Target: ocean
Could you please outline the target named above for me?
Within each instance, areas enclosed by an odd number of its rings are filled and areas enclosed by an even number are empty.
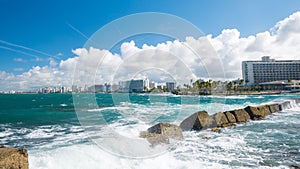
[[[4,94],[0,95],[0,145],[25,148],[29,151],[29,169],[77,169],[87,168],[91,169],[110,168],[118,169],[145,168],[173,168],[187,169],[202,168],[289,168],[293,165],[300,166],[300,105],[293,104],[291,108],[271,115],[262,120],[250,122],[222,129],[219,133],[208,130],[183,132],[184,140],[172,140],[170,145],[162,145],[155,147],[150,146],[144,151],[145,147],[139,143],[145,139],[139,138],[139,133],[160,122],[166,122],[179,125],[182,120],[199,110],[206,110],[210,114],[244,107],[250,105],[257,105],[296,98],[300,98],[300,95],[293,94],[279,95],[243,95],[221,96],[180,96],[169,94],[100,94]],[[97,105],[92,105],[85,98],[92,98]],[[107,135],[111,135],[111,140],[107,139]]]

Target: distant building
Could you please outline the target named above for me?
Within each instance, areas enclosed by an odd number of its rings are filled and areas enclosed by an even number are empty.
[[[100,92],[106,92],[106,86],[102,84],[95,84],[97,85],[90,86],[88,89],[89,92],[97,92],[95,93]]]
[[[157,83],[152,81],[153,82],[149,83],[149,89],[156,88],[157,88]]]
[[[175,89],[176,83],[174,82],[166,82],[166,89],[169,91],[174,91]]]
[[[260,83],[259,86],[260,86],[262,90],[281,90],[296,91],[300,91],[300,81],[290,81],[290,82],[286,80],[284,81],[278,81],[268,82]]]
[[[140,79],[138,80],[121,81],[119,83],[119,88],[121,92],[143,92],[149,89],[149,80],[147,79]]]
[[[158,83],[157,85],[157,89],[161,89],[161,90],[166,88],[166,83]]]
[[[73,92],[77,93],[79,90],[80,89],[76,86],[78,85],[72,85],[72,92]]]
[[[242,66],[243,80],[244,78],[246,84],[249,85],[256,85],[260,83],[289,80],[300,80],[300,60],[278,60],[272,59],[271,60],[269,56],[264,56],[261,61],[244,61],[242,62]]]

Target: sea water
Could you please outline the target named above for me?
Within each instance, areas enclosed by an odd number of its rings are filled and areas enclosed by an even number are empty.
[[[121,156],[114,152],[106,151],[96,139],[101,138],[102,134],[98,129],[106,125],[124,137],[141,139],[139,135],[140,131],[145,131],[149,127],[160,122],[167,122],[179,125],[182,120],[197,111],[206,110],[210,114],[244,107],[250,105],[257,105],[296,98],[300,98],[300,95],[244,95],[222,96],[180,96],[164,94],[91,94],[97,103],[97,107],[91,107],[88,102],[84,100],[75,103],[74,99],[78,94],[2,94],[0,98],[0,145],[27,148],[29,155],[29,169],[78,169],[87,168],[91,169],[106,168],[208,168],[288,168],[293,165],[300,166],[300,106],[295,104],[289,109],[271,115],[260,121],[253,121],[235,126],[222,129],[218,134],[209,130],[183,132],[184,140],[172,141],[168,150],[151,157],[135,158]],[[85,116],[100,123],[81,123]],[[86,94],[79,94],[81,97]]]

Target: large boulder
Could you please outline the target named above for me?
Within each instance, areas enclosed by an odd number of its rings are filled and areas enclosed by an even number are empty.
[[[275,113],[280,111],[280,107],[279,104],[271,104],[269,105],[268,105],[271,113]]]
[[[286,101],[279,104],[280,111],[282,111],[282,110],[291,108],[291,106],[290,101]]]
[[[160,144],[168,144],[170,143],[169,139],[183,139],[183,136],[182,131],[180,127],[176,125],[167,123],[159,123],[147,129],[147,131],[144,131],[140,132],[140,137],[142,138],[146,138],[149,143],[153,146]]]
[[[263,105],[255,107],[251,106],[247,106],[245,109],[248,113],[250,116],[252,120],[257,120],[262,119],[268,115],[272,114],[271,113],[268,105]]]
[[[27,150],[23,149],[15,148],[10,148],[2,146],[0,146],[0,168],[3,169],[28,169],[28,155]]]
[[[250,119],[250,117],[246,110],[242,109],[239,109],[235,110],[231,111],[231,112],[235,117],[237,123],[239,123],[248,122]]]
[[[200,111],[193,114],[181,122],[180,127],[183,131],[196,130],[200,130],[207,126],[206,125],[209,117],[208,113],[205,111]]]
[[[223,112],[219,112],[221,113],[217,113],[211,116],[215,117],[214,118],[214,119],[216,127],[223,127],[229,123],[229,122],[226,116]],[[214,127],[215,127],[215,126],[211,126]]]
[[[147,129],[149,130],[146,130],[150,133],[154,133],[164,135],[162,136],[166,136],[170,138],[177,139],[183,139],[183,136],[182,131],[180,127],[176,125],[167,123],[159,123],[155,125]]]
[[[167,136],[160,134],[152,133],[143,131],[140,133],[140,137],[142,138],[146,138],[149,143],[153,146],[164,143],[164,144],[168,144],[170,143],[169,140],[168,136]]]
[[[228,111],[223,113],[225,114],[227,118],[229,123],[236,123],[237,122],[235,117],[234,114]]]
[[[296,104],[300,104],[300,99],[295,99]]]

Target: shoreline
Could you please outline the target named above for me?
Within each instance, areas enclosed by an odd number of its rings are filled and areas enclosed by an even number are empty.
[[[217,95],[215,96],[221,95],[225,95],[223,96],[230,95],[276,95],[295,94],[300,94],[300,92],[290,92],[272,91],[273,92],[267,91],[261,91],[259,92],[253,91],[249,92],[220,92],[209,94],[198,94],[194,92],[181,93],[177,93],[175,94],[170,92],[166,92],[152,93],[153,94],[163,94],[180,95],[199,96],[206,96],[213,95],[211,96]],[[65,94],[117,94],[115,93],[122,94],[120,93],[127,94],[150,94],[151,92],[138,93],[120,92],[111,92],[107,93],[101,92],[90,92],[72,93],[71,92],[65,93],[38,93],[28,92],[24,92],[22,93],[0,93],[0,95],[24,95],[28,94],[29,95],[33,94],[46,95]]]

